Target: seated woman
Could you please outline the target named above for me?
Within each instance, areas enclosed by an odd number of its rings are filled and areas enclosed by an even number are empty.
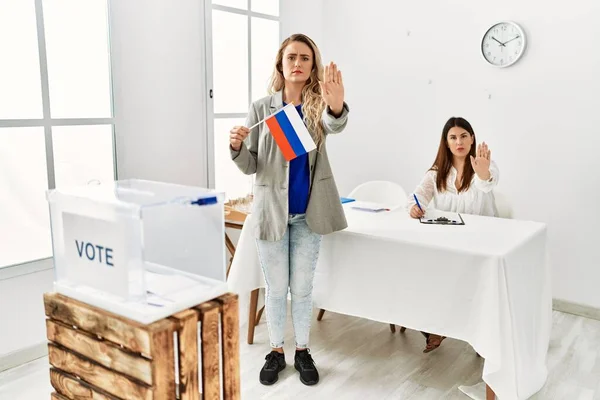
[[[432,166],[414,192],[419,202],[420,206],[416,204],[412,193],[409,197],[407,207],[412,218],[419,218],[424,215],[428,206],[441,211],[480,215],[485,216],[498,216],[492,189],[498,184],[499,174],[496,164],[491,161],[491,152],[485,142],[477,146],[475,134],[469,122],[459,117],[453,117],[448,120],[443,129],[436,158]],[[426,338],[425,354],[436,349],[445,337],[438,335],[422,332]]]

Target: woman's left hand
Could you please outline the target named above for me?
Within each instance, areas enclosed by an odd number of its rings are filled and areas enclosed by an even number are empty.
[[[337,65],[332,62],[329,65],[325,66],[325,70],[322,82],[319,82],[322,92],[322,96],[326,104],[330,108],[332,113],[336,116],[342,115],[344,100],[344,89],[341,71],[337,70]]]
[[[491,153],[485,141],[477,146],[476,157],[470,156],[472,166],[475,172],[480,179],[485,180],[489,180],[491,176],[490,170],[489,170],[491,159]]]

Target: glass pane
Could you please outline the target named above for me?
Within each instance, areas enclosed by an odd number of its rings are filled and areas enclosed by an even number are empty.
[[[37,33],[35,9],[35,1],[11,0],[1,0],[0,5],[0,53],[2,57],[0,64],[0,119],[16,119],[43,118],[40,73]]]
[[[51,114],[53,118],[104,117],[111,117],[110,92],[110,72],[107,18],[107,0],[45,0],[43,4],[48,66]]]
[[[252,192],[252,176],[244,175],[237,167],[231,159],[229,148],[229,132],[235,125],[243,125],[246,119],[227,119],[215,118],[214,123],[215,184],[216,189],[220,191],[224,191],[227,199],[243,197]]]
[[[0,128],[0,205],[0,242],[1,246],[0,257],[0,268],[33,260],[50,257],[52,253],[48,205],[45,198],[45,192],[48,188],[44,131],[41,126],[31,128]]]
[[[212,4],[225,6],[237,8],[245,10],[249,9],[248,8],[248,0],[212,0]]]
[[[279,22],[260,18],[253,17],[251,25],[251,40],[252,62],[252,101],[257,100],[267,95],[267,89],[269,80],[273,71],[276,55],[280,44],[279,39]]]
[[[53,146],[55,169],[56,188],[85,185],[91,183],[105,183],[114,181],[114,169],[112,125],[97,125],[95,126],[61,126],[52,128]]]
[[[272,15],[279,16],[279,0],[251,0],[251,7],[252,11],[260,13]]]
[[[248,17],[236,14],[214,10],[212,15],[213,37],[213,69],[214,91],[214,113],[247,113],[248,107]]]

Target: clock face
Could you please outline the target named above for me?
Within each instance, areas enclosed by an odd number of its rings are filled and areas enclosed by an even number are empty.
[[[510,22],[501,22],[492,26],[485,34],[482,40],[481,47],[482,54],[488,63],[498,67],[506,67],[515,63],[523,54],[525,47],[525,37],[522,29],[517,24]]]

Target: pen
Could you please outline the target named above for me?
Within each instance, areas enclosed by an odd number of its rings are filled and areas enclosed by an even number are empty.
[[[413,194],[413,196],[416,202],[416,204],[421,211],[424,212],[421,206],[420,205],[420,204],[416,195],[417,194]]]

